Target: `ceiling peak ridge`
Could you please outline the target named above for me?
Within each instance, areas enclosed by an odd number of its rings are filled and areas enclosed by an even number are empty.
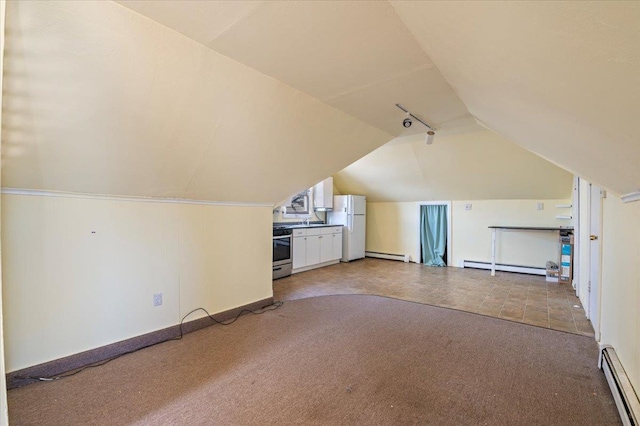
[[[399,79],[427,70],[435,68],[435,65],[432,63],[426,63],[407,71],[396,74],[390,77],[356,87],[352,89],[348,90],[332,95],[320,99],[324,102],[329,102],[344,96],[363,91],[367,90],[373,87],[385,84],[395,80]]]
[[[257,1],[254,7],[251,8],[245,12],[235,20],[217,33],[209,40],[203,45],[210,49],[216,51],[211,45],[221,36],[228,32],[228,31],[239,23],[243,21],[253,14],[256,10],[264,5],[267,1]]]

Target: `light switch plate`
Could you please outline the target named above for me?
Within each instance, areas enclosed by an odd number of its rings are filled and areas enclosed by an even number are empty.
[[[465,210],[468,210],[466,211],[472,210],[472,204],[468,203],[469,204],[465,204]]]
[[[538,203],[537,204],[537,210],[539,211],[544,210],[544,203],[540,202]]]

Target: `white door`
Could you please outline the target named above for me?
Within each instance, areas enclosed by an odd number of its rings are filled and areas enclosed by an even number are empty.
[[[600,336],[600,286],[601,246],[601,230],[602,224],[601,220],[602,204],[602,193],[601,188],[592,184],[590,189],[589,220],[590,237],[589,254],[589,283],[588,287],[589,293],[589,318],[593,326],[595,333],[595,339],[599,342]]]

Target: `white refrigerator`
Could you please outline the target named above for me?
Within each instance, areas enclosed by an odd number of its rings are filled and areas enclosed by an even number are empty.
[[[357,195],[340,195],[334,197],[333,210],[328,213],[328,223],[334,225],[343,225],[343,250],[342,261],[345,262],[365,257],[365,240],[366,218],[366,197]]]

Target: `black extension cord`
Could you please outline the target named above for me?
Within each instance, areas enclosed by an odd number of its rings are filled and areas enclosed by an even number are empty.
[[[232,324],[242,316],[246,314],[260,315],[266,312],[276,310],[284,304],[281,300],[270,305],[255,311],[244,309],[240,311],[236,317],[228,321],[218,321],[205,309],[201,307],[193,310],[186,314],[181,320],[179,325],[180,333],[178,337],[167,339],[119,354],[108,359],[84,366],[61,375],[50,377],[36,377],[32,376],[24,377],[20,377],[16,376],[15,378],[21,380],[44,381],[53,381],[72,376],[77,374],[87,369],[101,366],[121,357],[150,347],[171,341],[181,340],[184,336],[183,329],[183,324],[186,318],[195,312],[200,310],[204,311],[211,320],[216,324],[226,326]]]

